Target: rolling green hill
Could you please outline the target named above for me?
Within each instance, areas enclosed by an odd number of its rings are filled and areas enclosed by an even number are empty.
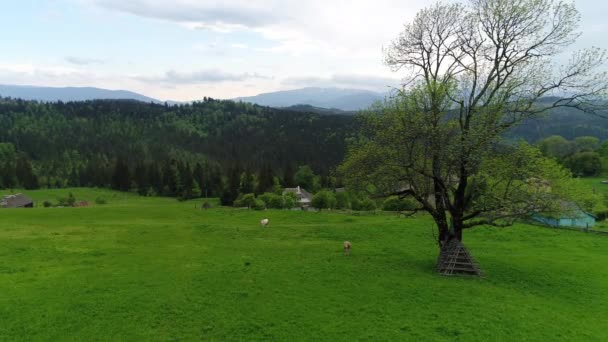
[[[37,201],[54,200],[72,191],[78,200],[106,199],[108,204],[81,208],[0,209],[0,340],[314,340],[334,341],[347,340],[525,340],[536,341],[571,340],[608,340],[606,309],[608,298],[608,237],[522,225],[506,229],[481,228],[466,232],[465,242],[485,273],[483,279],[442,277],[432,272],[438,250],[434,243],[431,219],[424,216],[404,219],[394,215],[335,212],[253,211],[223,208],[194,209],[199,202],[180,202],[166,198],[147,198],[104,190],[68,189],[27,192]],[[353,242],[351,257],[342,256],[342,241]],[[259,219],[270,218],[269,228],[260,228]]]

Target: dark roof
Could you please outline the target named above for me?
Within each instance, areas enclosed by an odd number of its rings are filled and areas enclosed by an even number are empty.
[[[0,207],[5,208],[18,208],[33,204],[33,200],[26,196],[22,194],[15,194],[17,195],[12,195],[4,196],[0,201]]]

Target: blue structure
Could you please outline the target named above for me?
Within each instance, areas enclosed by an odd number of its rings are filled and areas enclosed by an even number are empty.
[[[596,217],[593,215],[580,209],[577,209],[570,212],[559,217],[549,217],[536,213],[532,215],[532,219],[543,224],[554,227],[570,227],[581,228],[586,229],[594,227],[596,223]]]

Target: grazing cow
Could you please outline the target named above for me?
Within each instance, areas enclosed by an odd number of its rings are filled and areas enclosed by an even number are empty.
[[[344,254],[345,256],[349,256],[352,245],[349,241],[344,241]]]
[[[260,222],[260,223],[262,227],[266,227],[269,223],[269,219],[265,218],[266,219],[262,219]]]

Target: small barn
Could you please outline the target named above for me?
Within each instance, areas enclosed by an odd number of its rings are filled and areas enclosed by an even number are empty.
[[[595,226],[597,218],[592,214],[585,211],[572,203],[563,204],[569,209],[559,216],[549,216],[538,213],[532,214],[532,219],[540,223],[553,227],[570,227],[587,229]]]
[[[33,208],[34,204],[32,199],[22,194],[17,194],[13,195],[4,196],[0,201],[0,208]]]
[[[294,193],[298,202],[298,204],[302,207],[307,207],[311,204],[313,196],[313,195],[304,189],[299,186],[295,187],[297,188],[285,188],[283,192],[283,194],[290,193]]]

